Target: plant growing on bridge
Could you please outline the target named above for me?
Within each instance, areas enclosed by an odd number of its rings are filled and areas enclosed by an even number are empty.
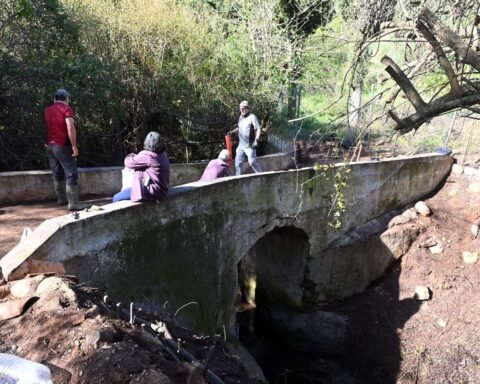
[[[341,229],[343,225],[342,216],[346,209],[344,191],[348,184],[348,175],[350,171],[346,162],[341,168],[339,168],[332,164],[322,165],[317,164],[313,167],[316,172],[321,172],[325,178],[325,180],[330,180],[328,173],[331,169],[334,173],[331,180],[333,184],[333,191],[330,195],[331,201],[331,206],[327,216],[331,219],[327,223],[329,226],[337,230]]]
[[[295,218],[297,218],[302,209],[303,203],[303,196],[306,188],[313,183],[314,180],[321,178],[327,182],[330,182],[332,187],[329,196],[331,204],[327,216],[328,219],[327,224],[336,230],[342,229],[343,223],[343,214],[346,210],[346,205],[344,192],[348,185],[348,175],[350,172],[349,163],[345,161],[344,165],[340,167],[333,164],[315,164],[313,168],[315,175],[299,185],[299,191],[300,203]]]

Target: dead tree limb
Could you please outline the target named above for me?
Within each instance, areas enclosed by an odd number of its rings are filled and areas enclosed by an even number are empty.
[[[420,13],[418,18],[443,44],[448,46],[462,59],[463,63],[468,64],[475,68],[476,70],[480,71],[480,57],[476,51],[472,46],[465,44],[461,37],[440,22],[428,9],[424,8]]]
[[[456,96],[453,99],[451,94],[448,94],[437,99],[428,105],[427,109],[422,113],[417,112],[403,119],[402,119],[397,116],[393,117],[392,114],[396,114],[392,111],[389,111],[389,115],[394,119],[397,124],[396,130],[402,135],[420,127],[424,123],[435,117],[444,113],[458,109],[465,108],[480,103],[480,92],[472,92],[464,94],[460,97]]]
[[[469,44],[464,43],[461,37],[445,26],[428,10],[424,9],[420,14],[416,23],[417,30],[426,40],[430,44],[440,66],[447,76],[450,87],[450,92],[438,98],[435,94],[428,104],[424,101],[415,87],[405,74],[393,60],[386,56],[382,60],[386,70],[404,93],[414,108],[416,112],[406,117],[400,117],[393,109],[388,112],[396,124],[395,128],[400,134],[404,134],[420,126],[434,117],[453,110],[465,108],[471,108],[475,105],[480,103],[480,82],[468,80],[463,71],[457,75],[442,46],[450,47],[457,57],[461,58],[464,64],[469,64],[475,70],[480,73],[480,56],[473,47],[471,37]]]
[[[418,73],[420,69],[424,66],[431,60],[433,56],[433,52],[430,52],[416,62],[415,63],[411,63],[412,67],[407,73],[408,74],[408,78],[411,79]],[[396,98],[401,90],[401,88],[397,86],[386,96],[385,101],[386,104],[390,104],[393,103]]]
[[[477,15],[474,22],[474,26],[476,30],[477,39],[477,43],[476,50],[478,53],[480,50],[480,15]]]
[[[445,53],[441,45],[435,37],[421,20],[418,20],[416,26],[420,33],[426,38],[428,42],[431,46],[437,57],[438,62],[446,74],[451,87],[451,92],[456,94],[460,94],[460,86],[455,73],[452,66],[447,58]]]
[[[385,69],[403,91],[407,97],[414,107],[417,112],[422,112],[426,110],[427,105],[422,98],[411,82],[405,74],[397,64],[388,56],[384,56],[381,61],[384,66],[385,64]]]
[[[413,30],[415,26],[413,22],[411,21],[399,21],[395,22],[391,21],[385,21],[387,22],[382,22],[380,25],[380,29],[383,30],[389,29],[404,30]]]

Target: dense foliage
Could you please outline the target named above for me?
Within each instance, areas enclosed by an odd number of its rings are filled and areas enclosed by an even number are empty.
[[[0,7],[0,171],[47,168],[43,145],[46,132],[42,110],[51,102],[55,88],[64,87],[72,94],[71,102],[76,112],[82,166],[121,164],[126,152],[139,150],[144,136],[150,130],[160,130],[167,139],[171,160],[178,162],[215,157],[223,143],[223,136],[237,120],[239,100],[248,99],[266,129],[279,129],[296,134],[299,128],[324,135],[342,136],[352,114],[351,101],[354,88],[362,97],[354,109],[360,111],[356,124],[364,131],[372,121],[379,121],[387,128],[384,105],[378,94],[385,95],[393,85],[380,64],[381,54],[389,54],[403,66],[424,56],[424,48],[411,37],[416,34],[406,28],[384,35],[381,24],[414,19],[419,9],[426,6],[440,11],[441,18],[459,30],[470,25],[477,10],[473,1],[429,0],[406,4],[392,0],[372,1],[312,0],[3,0]],[[432,64],[416,78],[423,92],[441,92],[446,79]],[[391,98],[397,107],[403,100]]]

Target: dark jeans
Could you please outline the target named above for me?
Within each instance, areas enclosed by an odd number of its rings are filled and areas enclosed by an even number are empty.
[[[78,185],[78,174],[76,160],[72,156],[72,148],[69,146],[61,146],[53,144],[49,144],[46,148],[49,163],[53,176],[54,180],[60,182],[65,180],[67,185]]]
[[[117,202],[123,200],[130,200],[131,194],[131,188],[127,188],[123,190],[114,195],[112,200],[113,202]]]

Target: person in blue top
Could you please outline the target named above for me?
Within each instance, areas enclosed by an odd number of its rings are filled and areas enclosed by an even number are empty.
[[[257,173],[262,171],[260,166],[257,161],[256,149],[257,149],[261,132],[260,124],[256,115],[250,112],[250,108],[247,101],[242,101],[239,106],[241,114],[238,121],[238,127],[228,133],[230,134],[237,133],[239,138],[239,143],[236,150],[235,165],[235,175],[241,175],[241,165],[246,156],[251,167]]]

